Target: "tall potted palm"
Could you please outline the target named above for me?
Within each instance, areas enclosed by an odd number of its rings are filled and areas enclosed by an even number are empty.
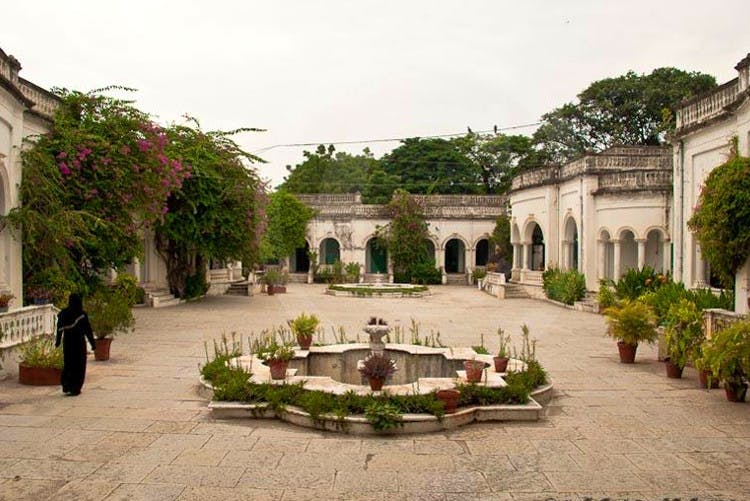
[[[611,306],[604,311],[608,325],[607,334],[617,340],[621,363],[634,363],[637,348],[640,343],[644,342],[653,343],[657,338],[656,325],[656,319],[652,309],[644,303],[638,300],[625,300],[620,304]]]
[[[89,316],[90,323],[96,339],[95,360],[100,361],[109,360],[111,343],[115,335],[132,331],[135,321],[131,309],[132,304],[130,298],[114,289],[107,287],[99,290],[85,299],[84,308]]]

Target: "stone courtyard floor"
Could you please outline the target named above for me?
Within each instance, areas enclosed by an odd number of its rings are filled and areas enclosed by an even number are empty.
[[[469,287],[436,287],[431,298],[380,299],[336,298],[324,295],[322,285],[292,285],[286,295],[212,298],[167,309],[136,309],[137,330],[114,340],[111,362],[90,362],[86,384],[80,397],[63,397],[57,387],[25,387],[10,378],[0,382],[0,494],[1,500],[225,500],[432,499],[439,500],[654,499],[750,499],[750,404],[728,404],[721,390],[699,390],[695,371],[687,368],[683,380],[667,380],[654,348],[640,346],[635,366],[619,365],[614,341],[605,337],[602,316],[576,312],[535,300],[498,300]],[[422,336],[439,329],[443,343],[460,346],[478,344],[481,331],[490,350],[496,346],[495,329],[501,325],[519,342],[521,323],[527,323],[538,342],[537,355],[552,377],[556,394],[543,421],[536,423],[484,423],[436,434],[388,437],[359,437],[319,432],[272,420],[214,421],[196,391],[199,365],[205,361],[204,342],[234,332],[245,334],[282,323],[303,311],[316,313],[327,327],[343,325],[352,338],[371,315],[408,326],[412,317],[420,323]]]

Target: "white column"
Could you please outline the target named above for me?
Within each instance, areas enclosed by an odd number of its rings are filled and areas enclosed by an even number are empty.
[[[570,268],[569,242],[566,240],[562,240],[561,245],[561,262],[559,263],[561,270],[569,270]]]
[[[614,259],[613,280],[617,281],[620,277],[621,271],[621,254],[620,241],[616,239],[612,241],[614,245]]]
[[[523,262],[521,268],[524,270],[530,270],[531,248],[531,243],[523,242]]]
[[[522,246],[518,243],[513,243],[513,269],[521,269],[522,253]]]
[[[606,278],[606,246],[607,242],[603,240],[598,240],[598,253],[597,258],[598,264],[597,275],[598,279]]]
[[[663,243],[663,262],[662,267],[663,265],[662,273],[666,274],[671,272],[671,245],[669,240],[665,240]]]
[[[695,287],[702,288],[707,286],[705,272],[705,263],[702,258],[702,253],[699,246],[696,243],[695,262]]]
[[[637,239],[637,265],[639,270],[644,268],[646,259],[646,239]]]

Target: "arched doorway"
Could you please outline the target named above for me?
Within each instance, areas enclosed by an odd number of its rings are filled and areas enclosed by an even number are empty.
[[[305,242],[305,246],[296,249],[294,255],[291,256],[290,268],[293,273],[308,273],[310,268],[310,262],[309,255],[310,247],[308,242]]]
[[[319,254],[320,264],[331,265],[340,260],[340,246],[338,241],[333,238],[326,238],[321,243],[319,249]]]
[[[564,231],[563,250],[564,268],[570,270],[578,270],[579,257],[578,254],[578,234],[576,221],[571,217],[567,220]]]
[[[638,269],[638,245],[635,239],[634,233],[630,230],[623,230],[620,234],[620,268],[618,276],[622,276],[628,269]]]
[[[465,273],[465,243],[459,239],[453,238],[446,243],[445,250],[445,269],[446,273]]]
[[[489,240],[485,238],[478,240],[476,245],[475,254],[475,266],[486,266],[489,261],[490,255],[490,249]]]
[[[530,269],[533,270],[544,270],[545,266],[545,245],[543,232],[538,224],[534,223],[531,240],[532,246]]]
[[[366,248],[366,268],[368,273],[376,273],[383,274],[388,272],[387,261],[387,253],[386,249],[379,247],[375,238],[373,238],[368,241]]]
[[[430,239],[426,239],[424,243],[425,245],[425,254],[427,258],[430,262],[435,263],[436,261],[436,250],[434,242]]]

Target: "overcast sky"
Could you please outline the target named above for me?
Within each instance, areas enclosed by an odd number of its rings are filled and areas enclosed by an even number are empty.
[[[257,168],[274,186],[283,180],[286,165],[300,162],[304,147],[271,147],[275,145],[423,136],[512,126],[536,122],[542,114],[571,100],[592,81],[633,70],[642,74],[664,65],[713,74],[721,83],[737,76],[733,66],[750,51],[750,32],[747,28],[749,0],[638,0],[414,1],[410,0],[184,1],[57,1],[13,0],[0,5],[0,48],[21,60],[23,77],[47,88],[54,86],[85,90],[116,84],[138,88],[137,105],[164,123],[178,121],[185,112],[200,119],[204,129],[265,128],[267,132],[242,134],[235,140],[270,162]],[[378,155],[395,147],[397,143],[369,144]],[[346,151],[359,152],[366,144],[338,147]],[[513,132],[533,133],[529,128]]]

